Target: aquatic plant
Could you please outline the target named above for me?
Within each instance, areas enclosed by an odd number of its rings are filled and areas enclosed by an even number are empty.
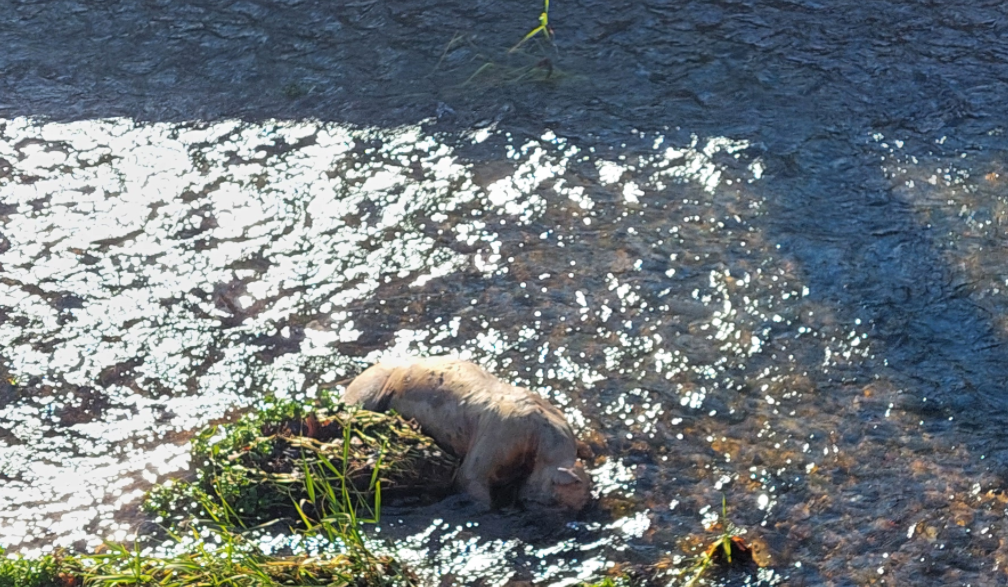
[[[743,530],[731,523],[727,516],[726,498],[722,494],[722,508],[720,524],[721,530],[718,538],[711,542],[690,571],[694,573],[691,579],[686,583],[686,587],[693,587],[713,563],[724,567],[739,566],[750,566],[755,564],[752,550],[741,537]]]
[[[567,73],[554,65],[555,49],[536,38],[535,50],[516,52],[517,46],[512,48],[507,55],[495,56],[494,51],[488,51],[476,45],[469,35],[458,33],[446,45],[440,58],[433,69],[432,74],[440,69],[446,60],[449,53],[457,49],[464,49],[472,55],[470,61],[481,64],[461,83],[462,87],[477,85],[487,87],[502,87],[551,80],[557,80],[568,77]]]
[[[261,407],[229,425],[209,427],[196,435],[192,443],[193,482],[169,483],[150,491],[143,507],[174,531],[186,527],[212,528],[219,546],[209,551],[193,530],[196,548],[172,560],[141,557],[120,545],[95,558],[97,570],[89,570],[88,581],[114,586],[155,582],[172,585],[261,585],[284,584],[317,585],[412,585],[416,579],[394,558],[373,554],[363,534],[362,525],[379,521],[383,495],[417,501],[439,498],[451,490],[457,460],[439,449],[416,425],[394,414],[379,414],[344,405],[326,392],[311,404],[268,398]],[[266,557],[242,538],[242,529],[257,529],[287,520],[295,532],[342,546],[334,557]],[[182,572],[192,583],[174,583],[174,577]]]
[[[479,80],[485,85],[492,87],[515,85],[530,82],[547,80],[562,77],[562,74],[558,72],[550,58],[545,57],[534,63],[520,66],[512,66],[490,60],[485,61],[462,85],[469,85]]]
[[[548,17],[549,9],[549,0],[544,0],[544,7],[542,12],[539,17],[539,25],[527,33],[523,39],[510,49],[510,52],[514,52],[527,41],[541,33],[547,40],[552,41],[553,35],[552,29],[549,25]]]
[[[449,40],[431,73],[439,71],[451,52],[457,49],[463,49],[472,55],[469,61],[480,64],[462,83],[463,87],[475,85],[490,87],[502,87],[564,78],[568,75],[554,64],[558,53],[553,42],[553,30],[549,24],[549,0],[544,0],[543,10],[539,17],[539,25],[532,29],[503,55],[498,55],[496,51],[479,46],[474,41],[475,36],[465,33],[457,33]]]

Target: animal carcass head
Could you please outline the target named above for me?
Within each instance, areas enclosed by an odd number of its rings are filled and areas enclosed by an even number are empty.
[[[533,509],[559,509],[575,512],[582,510],[590,499],[590,479],[579,461],[569,467],[544,468],[533,472],[519,493],[519,497],[524,504]]]

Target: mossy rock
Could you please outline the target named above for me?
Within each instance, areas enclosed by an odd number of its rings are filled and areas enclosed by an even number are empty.
[[[171,525],[188,518],[208,518],[232,526],[256,525],[283,518],[317,520],[352,508],[369,510],[383,502],[429,503],[450,494],[459,462],[420,432],[418,425],[393,413],[375,413],[342,404],[327,393],[311,404],[272,399],[232,424],[208,427],[193,439],[192,462],[195,481],[170,483],[150,491],[143,507]]]

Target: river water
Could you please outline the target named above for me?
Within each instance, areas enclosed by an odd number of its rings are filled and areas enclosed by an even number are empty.
[[[132,538],[142,491],[185,470],[189,434],[270,394],[301,396],[334,386],[388,353],[458,353],[552,399],[593,447],[597,505],[576,521],[547,528],[511,511],[476,517],[459,498],[418,511],[392,510],[376,535],[394,538],[402,557],[449,582],[569,584],[618,564],[687,567],[682,558],[709,539],[722,502],[768,564],[755,576],[727,574],[724,583],[1004,585],[1008,396],[1008,195],[1004,106],[1008,101],[1008,10],[1002,2],[848,1],[558,2],[550,8],[557,44],[506,52],[534,23],[540,7],[528,2],[153,1],[137,3],[12,1],[0,31],[0,414],[0,546],[25,553]]]

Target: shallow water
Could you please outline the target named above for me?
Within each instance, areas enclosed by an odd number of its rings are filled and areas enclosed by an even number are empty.
[[[378,536],[394,536],[406,559],[456,581],[568,583],[617,563],[675,564],[706,540],[724,494],[731,518],[770,559],[760,577],[725,576],[728,584],[1003,584],[1005,513],[1008,260],[1003,252],[1008,214],[1003,117],[1008,78],[1005,6],[989,1],[958,7],[907,2],[560,3],[551,14],[559,39],[548,80],[537,53],[504,54],[535,17],[538,6],[428,3],[291,3],[16,3],[13,25],[0,30],[0,173],[0,427],[0,545],[25,552],[130,538],[141,492],[185,468],[188,434],[270,392],[297,396],[335,385],[388,353],[459,353],[552,399],[594,446],[598,506],[571,524],[543,527],[512,511],[475,518],[459,498],[419,511],[388,511]],[[520,67],[530,67],[527,81],[504,83]],[[496,65],[464,84],[490,58]]]

